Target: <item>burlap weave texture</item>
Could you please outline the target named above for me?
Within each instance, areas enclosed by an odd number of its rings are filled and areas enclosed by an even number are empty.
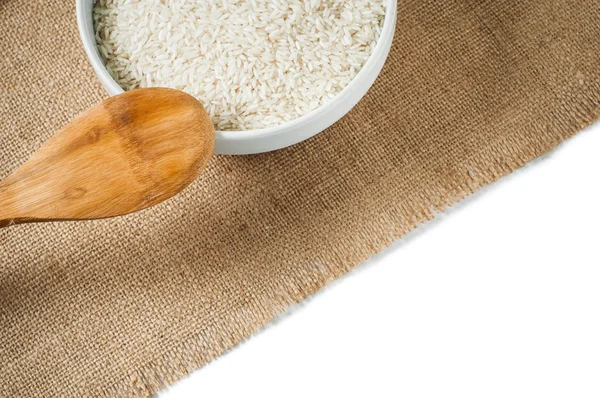
[[[18,226],[0,230],[0,396],[124,396],[147,395],[195,370],[254,332],[292,303],[298,302],[451,204],[549,150],[600,116],[600,0],[399,0],[397,33],[389,60],[373,88],[352,112],[330,129],[303,143],[274,153],[240,157],[217,156],[199,180],[174,199],[141,213],[108,220]],[[78,39],[73,0],[0,0],[0,179],[8,175],[54,132],[76,115],[105,97],[86,59]]]

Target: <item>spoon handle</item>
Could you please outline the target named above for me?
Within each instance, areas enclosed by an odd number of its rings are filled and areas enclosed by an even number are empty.
[[[0,212],[0,229],[7,227],[15,223],[13,219],[9,218],[3,216],[3,213],[1,209]]]
[[[6,227],[16,223],[14,219],[16,218],[13,212],[13,207],[9,201],[6,194],[6,189],[2,187],[2,182],[0,182],[0,228]]]
[[[0,229],[8,227],[14,223],[13,220],[7,219],[1,219],[0,217]]]

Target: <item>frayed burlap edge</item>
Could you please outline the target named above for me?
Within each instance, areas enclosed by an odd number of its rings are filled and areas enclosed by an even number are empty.
[[[354,268],[371,256],[378,253],[395,241],[422,224],[433,219],[437,214],[489,184],[509,174],[534,159],[545,154],[592,123],[600,117],[600,82],[593,82],[588,89],[589,97],[586,98],[570,93],[559,99],[565,106],[558,111],[548,111],[545,118],[531,121],[529,126],[490,143],[457,169],[439,177],[437,181],[429,181],[427,185],[381,217],[390,228],[390,233],[375,240],[363,239],[351,257],[340,257],[348,260],[319,266],[314,273],[320,277],[310,288],[299,292],[291,290],[279,292],[275,295],[263,297],[258,311],[245,313],[243,317],[232,315],[227,321],[214,324],[153,361],[144,365],[112,385],[98,387],[95,393],[101,396],[136,396],[147,397],[176,382],[248,338],[290,307],[297,304]],[[372,237],[371,225],[365,225],[362,234]],[[90,391],[72,391],[84,395]],[[394,178],[394,173],[390,173],[386,178]],[[384,179],[377,182],[384,184]]]

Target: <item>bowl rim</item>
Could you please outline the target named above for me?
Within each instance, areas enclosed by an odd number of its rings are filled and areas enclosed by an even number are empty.
[[[215,133],[225,140],[230,141],[244,141],[261,138],[277,134],[283,131],[293,129],[333,109],[338,101],[353,92],[375,65],[380,56],[386,56],[386,37],[394,35],[396,26],[397,0],[385,0],[385,15],[381,33],[369,57],[361,69],[345,88],[324,104],[300,117],[277,125],[260,129],[244,130],[215,130]],[[94,35],[90,36],[83,7],[83,2],[94,2],[94,0],[76,0],[77,22],[81,39],[84,43],[84,49],[96,73],[100,75],[99,79],[110,86],[111,91],[118,94],[126,92],[113,78],[108,72],[103,62],[97,47]],[[92,17],[92,33],[94,31]],[[109,92],[109,96],[116,95]]]

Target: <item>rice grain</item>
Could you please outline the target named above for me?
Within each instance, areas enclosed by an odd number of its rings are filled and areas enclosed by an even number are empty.
[[[384,0],[95,0],[94,12],[95,34],[99,52],[110,74],[124,90],[146,87],[169,87],[182,90],[194,96],[205,105],[218,130],[251,130],[269,127],[293,120],[321,106],[343,90],[366,63],[380,35],[385,11]]]

